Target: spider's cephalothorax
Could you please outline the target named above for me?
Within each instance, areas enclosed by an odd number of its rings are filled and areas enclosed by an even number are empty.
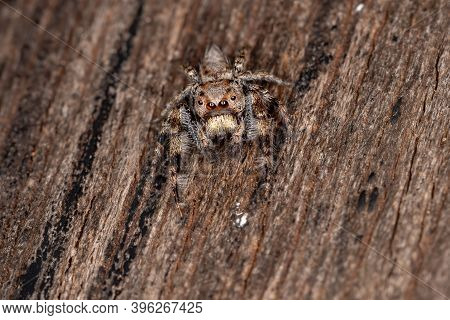
[[[190,80],[190,84],[169,103],[167,118],[162,129],[159,150],[164,148],[168,153],[170,170],[170,182],[174,188],[177,200],[179,196],[179,176],[186,156],[195,152],[207,155],[216,150],[241,145],[250,141],[256,141],[261,151],[260,163],[269,170],[273,163],[273,139],[275,131],[286,131],[286,124],[284,114],[284,108],[267,90],[262,88],[258,83],[273,83],[281,85],[288,85],[284,81],[266,72],[250,72],[245,70],[245,52],[240,53],[232,66],[219,47],[212,45],[207,49],[199,70],[189,66],[185,70]]]

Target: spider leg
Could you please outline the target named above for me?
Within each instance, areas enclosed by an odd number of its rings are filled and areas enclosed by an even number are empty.
[[[238,79],[248,82],[254,82],[263,81],[276,84],[278,85],[289,86],[293,85],[289,82],[283,80],[269,73],[263,71],[253,72],[248,71],[244,73],[239,75],[238,74]]]
[[[166,106],[166,110],[170,111],[171,109],[175,107],[187,97],[190,95],[193,89],[193,85],[189,85],[184,89],[172,99],[168,102]]]
[[[279,101],[270,94],[268,90],[262,89],[258,86],[253,84],[248,86],[252,104],[252,111],[258,146],[262,155],[258,159],[258,164],[261,169],[260,184],[265,184],[268,180],[275,169],[275,165],[277,158],[278,152],[277,148],[284,143],[288,130],[288,124],[284,107]]]
[[[178,188],[177,178],[181,171],[181,158],[183,149],[182,142],[182,135],[181,114],[180,107],[171,109],[162,127],[160,138],[160,141],[157,147],[157,153],[162,154],[168,158],[168,181],[170,188],[174,194],[177,206],[179,209],[180,195]],[[159,150],[164,150],[163,153]]]
[[[241,74],[245,71],[246,67],[247,58],[248,54],[247,49],[241,49],[239,53],[235,58],[234,62],[233,71],[234,75],[237,76]]]
[[[170,155],[169,164],[169,183],[170,185],[175,198],[175,203],[178,210],[181,216],[183,215],[183,210],[182,212],[181,205],[183,204],[182,199],[180,193],[178,182],[178,178],[180,174],[181,170],[181,154],[176,153]]]
[[[183,91],[178,94],[167,103],[165,107],[162,111],[160,117],[159,117],[152,122],[156,123],[159,123],[162,119],[166,119],[168,114],[181,102],[188,97],[191,93],[194,87],[193,85],[188,85]]]
[[[272,159],[274,165],[277,161],[280,148],[284,143],[288,137],[288,133],[291,132],[286,110],[285,105],[277,99],[270,94],[268,90],[261,90],[262,95],[263,105],[266,110],[266,115],[268,119],[271,123],[271,133],[270,131],[271,139],[271,145]]]
[[[178,175],[180,174],[181,168],[181,155],[176,153],[170,155],[169,164],[170,185],[175,197],[176,204],[180,203],[180,194],[178,186]]]
[[[195,125],[191,115],[189,111],[189,107],[185,104],[179,105],[171,110],[162,128],[162,132],[167,138],[166,148],[168,148],[168,152],[167,156],[168,160],[168,179],[169,185],[174,195],[176,204],[180,212],[183,204],[183,193],[185,188],[186,188],[188,177],[186,172],[184,172],[187,166],[187,161],[192,152],[192,149],[199,148],[200,142],[197,131],[198,129]]]
[[[287,137],[288,132],[290,132],[290,125],[288,119],[285,104],[275,98],[266,90],[264,90],[263,95],[267,108],[268,116],[273,120],[275,129],[273,133],[276,140],[276,144],[282,144]]]
[[[254,116],[253,109],[254,100],[254,96],[255,95],[250,92],[245,95],[245,108],[244,112],[245,134],[245,138],[247,141],[251,141],[255,139],[257,137],[258,133],[257,127],[257,123]]]
[[[167,179],[167,175],[166,171],[168,166],[167,156],[169,149],[169,136],[167,131],[163,129],[158,136],[154,153],[153,160],[152,158],[150,169],[149,168],[151,180],[155,182],[154,186],[157,190],[161,190]]]
[[[196,84],[200,82],[200,77],[198,72],[195,67],[191,66],[183,66],[184,71],[188,78],[190,82]]]

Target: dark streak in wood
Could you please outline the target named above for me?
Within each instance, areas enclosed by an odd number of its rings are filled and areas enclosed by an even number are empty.
[[[48,291],[52,284],[56,269],[59,261],[65,249],[65,235],[69,232],[72,220],[77,214],[76,207],[79,199],[83,193],[83,185],[91,169],[100,140],[102,136],[102,130],[108,118],[116,97],[116,92],[117,82],[115,75],[119,74],[124,63],[130,55],[133,39],[136,35],[143,8],[143,3],[141,2],[138,7],[136,14],[131,24],[125,34],[125,40],[119,44],[116,52],[111,56],[110,61],[111,66],[106,75],[102,85],[102,96],[95,99],[100,101],[100,105],[96,107],[94,113],[96,115],[89,131],[81,138],[87,142],[81,144],[81,157],[74,166],[72,182],[71,186],[65,197],[63,204],[62,214],[57,223],[50,228],[46,228],[43,236],[44,240],[42,241],[35,259],[27,268],[26,273],[21,276],[21,284],[17,298],[21,299],[25,299],[31,296],[34,292],[34,287],[37,280],[41,273],[45,273],[38,292],[48,299]],[[46,270],[42,270],[42,263],[49,258],[51,258],[51,266]],[[56,238],[50,242],[50,233],[56,234]],[[42,255],[38,254],[42,251]]]

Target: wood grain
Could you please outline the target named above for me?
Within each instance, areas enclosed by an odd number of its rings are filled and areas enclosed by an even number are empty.
[[[403,1],[201,1],[197,0],[169,1],[118,0],[106,1],[19,0],[0,3],[0,290],[2,298],[93,299],[281,299],[441,299],[450,297],[449,124],[449,8],[447,0]],[[208,43],[218,43],[230,56],[243,46],[251,49],[250,69],[265,69],[296,84],[291,88],[270,88],[287,105],[292,131],[287,141],[280,145],[276,173],[270,179],[270,191],[265,193],[259,186],[255,169],[255,150],[248,148],[238,157],[225,159],[213,166],[193,161],[183,215],[178,210],[161,174],[151,176],[153,155],[164,104],[186,84],[179,67],[182,63],[198,63]],[[157,164],[159,173],[164,172],[164,162]]]

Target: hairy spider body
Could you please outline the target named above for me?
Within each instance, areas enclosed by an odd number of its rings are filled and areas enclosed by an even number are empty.
[[[261,151],[259,159],[266,175],[273,164],[273,137],[276,130],[286,131],[287,125],[283,105],[265,89],[257,84],[262,82],[273,83],[280,85],[288,85],[288,83],[270,74],[263,72],[250,72],[245,70],[245,53],[241,52],[232,65],[218,46],[212,45],[206,51],[198,72],[195,67],[186,67],[185,71],[190,81],[187,87],[169,102],[167,116],[162,128],[160,140],[157,151],[161,154],[162,149],[168,151],[169,162],[170,182],[174,190],[178,202],[180,198],[180,175],[183,169],[184,159],[194,152],[202,154],[210,154],[219,149],[238,147],[246,143],[256,141]]]

